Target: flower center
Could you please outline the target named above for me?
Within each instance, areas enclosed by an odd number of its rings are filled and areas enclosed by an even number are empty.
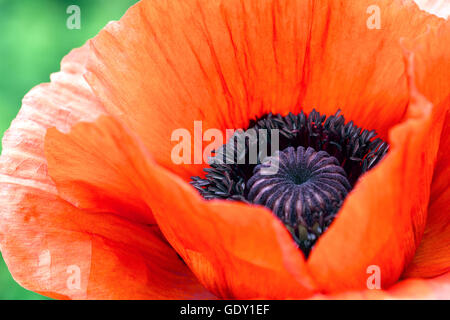
[[[305,148],[300,146],[296,149],[291,146],[274,156],[265,158],[262,163],[255,167],[254,174],[247,182],[248,200],[253,203],[263,205],[270,209],[285,225],[290,231],[300,248],[304,251],[308,251],[316,240],[328,227],[332,221],[351,187],[346,177],[346,173],[336,158],[323,151],[316,152],[312,147]]]
[[[251,122],[246,133],[253,129],[254,139],[239,145],[239,135],[233,136],[228,143],[219,148],[209,162],[210,167],[205,169],[205,177],[192,177],[191,183],[205,199],[225,199],[266,206],[282,221],[299,247],[307,257],[319,237],[331,224],[338,213],[348,192],[354,187],[360,176],[378,164],[388,151],[389,145],[381,139],[376,137],[375,131],[364,130],[354,125],[352,120],[348,124],[339,112],[327,118],[314,110],[308,116],[302,112],[285,116],[270,114]],[[273,145],[277,146],[276,151],[271,157],[267,157],[267,152],[259,152],[256,156],[252,150],[263,141],[273,151]],[[279,139],[275,142],[270,134],[261,135],[260,130],[277,131]],[[256,162],[248,161],[255,158]]]

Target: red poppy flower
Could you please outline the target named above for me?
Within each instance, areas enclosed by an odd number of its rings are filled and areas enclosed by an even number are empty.
[[[111,23],[82,48],[74,50],[62,61],[61,72],[52,75],[51,83],[38,86],[24,97],[22,108],[4,137],[0,168],[0,240],[2,253],[14,278],[24,287],[54,298],[157,298],[433,298],[450,298],[450,272],[449,158],[447,150],[449,144],[450,66],[450,26],[448,21],[420,10],[412,1],[365,0],[209,1],[147,1],[134,5],[119,22]],[[171,133],[181,127],[193,133],[194,121],[202,121],[203,130],[249,128],[251,121],[271,113],[285,118],[292,114],[314,115],[313,109],[330,118],[340,109],[346,119],[365,129],[376,130],[380,138],[390,144],[389,152],[372,169],[358,176],[331,225],[320,237],[306,257],[282,222],[270,209],[243,201],[206,200],[189,183],[192,176],[206,177],[202,170],[209,165],[175,164],[171,159]],[[379,267],[381,290],[370,290],[367,286],[369,266]],[[379,21],[367,21],[379,10]]]

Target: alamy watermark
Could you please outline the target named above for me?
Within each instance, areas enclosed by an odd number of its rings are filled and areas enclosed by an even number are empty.
[[[66,12],[69,16],[67,19],[66,23],[66,27],[70,30],[79,29],[77,30],[81,29],[81,10],[79,6],[77,5],[71,5],[67,7]]]
[[[377,29],[375,30],[380,30],[381,28],[381,8],[377,5],[372,5],[367,8],[366,13],[370,15],[366,22],[366,25],[368,29],[372,30]]]
[[[371,275],[367,278],[366,285],[369,290],[381,289],[381,268],[377,265],[371,265],[367,267],[366,272],[366,273]]]
[[[172,149],[171,154],[171,159],[173,163],[178,165],[183,164],[257,164],[267,159],[269,166],[265,169],[264,174],[276,174],[278,171],[278,166],[277,155],[279,151],[279,137],[280,133],[278,129],[260,129],[258,130],[251,128],[247,130],[237,129],[239,130],[231,129],[222,130],[215,128],[209,128],[203,132],[203,125],[202,121],[194,121],[192,131],[185,128],[180,128],[173,131],[171,135],[171,141],[176,143]]]

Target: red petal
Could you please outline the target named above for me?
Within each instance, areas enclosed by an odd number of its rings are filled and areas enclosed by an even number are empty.
[[[403,277],[407,278],[416,277],[433,277],[450,272],[450,216],[449,212],[450,204],[450,157],[448,151],[450,147],[450,113],[447,113],[443,132],[441,136],[440,149],[438,154],[438,158],[432,184],[431,195],[426,227],[421,243],[416,252],[413,260],[404,273]]]
[[[0,161],[0,242],[3,256],[14,278],[26,288],[56,298],[156,298],[191,297],[204,290],[162,237],[158,229],[154,227],[135,224],[108,213],[88,213],[78,209],[58,197],[55,185],[47,173],[47,162],[44,156],[44,138],[47,128],[54,127],[67,132],[73,123],[83,120],[92,121],[105,111],[82,77],[87,51],[85,47],[71,52],[62,62],[62,71],[52,76],[52,82],[35,87],[24,99],[22,109],[3,139],[3,151]]]
[[[151,210],[142,199],[139,193],[141,187],[139,176],[142,159],[129,154],[129,150],[123,150],[128,147],[131,151],[136,147],[127,135],[122,135],[118,132],[111,133],[112,127],[100,127],[96,128],[77,126],[68,138],[61,137],[52,129],[48,130],[50,138],[46,140],[46,156],[49,174],[58,188],[58,196],[86,211],[97,213],[102,212],[112,213],[131,222],[139,224],[156,224]]]
[[[2,201],[11,207],[16,206],[21,210],[16,209],[12,215],[2,214],[2,253],[14,278],[27,289],[55,298],[88,299],[160,299],[205,298],[210,297],[200,285],[167,243],[161,239],[160,233],[157,227],[134,224],[111,214],[104,213],[90,214],[76,208],[53,195],[31,189],[24,192],[23,186],[10,185],[8,195]],[[20,202],[14,197],[18,194],[24,194],[20,198]]]
[[[269,299],[277,299],[289,296],[296,298],[307,298],[315,288],[306,270],[304,259],[285,228],[272,213],[265,209],[249,206],[244,204],[222,201],[205,201],[190,187],[179,178],[160,167],[154,165],[151,169],[149,178],[152,183],[150,190],[151,194],[148,201],[163,232],[169,241],[179,253],[204,285],[211,291],[222,298],[246,299],[262,297]]]
[[[408,103],[408,93],[400,41],[402,37],[411,38],[423,33],[431,26],[441,25],[444,21],[421,11],[412,2],[384,0],[376,2],[381,10],[381,30],[367,28],[367,22],[371,16],[373,0],[307,1],[242,1],[238,0],[216,1],[201,0],[180,2],[142,1],[128,11],[122,19],[107,26],[91,43],[94,54],[90,62],[88,80],[110,113],[118,117],[139,135],[158,163],[187,179],[191,176],[201,174],[201,165],[175,165],[171,160],[171,152],[176,142],[170,142],[174,129],[183,128],[194,134],[194,120],[202,121],[203,131],[213,127],[221,130],[247,127],[251,119],[269,112],[285,114],[315,108],[325,114],[334,114],[339,107],[345,116],[363,127],[377,130],[385,139],[389,129],[404,117]]]
[[[437,106],[433,116],[427,114],[413,115],[409,103],[408,86],[400,38],[413,38],[444,24],[444,20],[421,12],[411,1],[380,1],[376,3],[381,10],[381,30],[367,28],[372,1],[316,1],[312,2],[284,1],[246,2],[230,0],[213,2],[205,1],[174,3],[144,1],[132,8],[120,22],[111,24],[91,42],[95,53],[90,62],[88,80],[111,113],[117,116],[137,133],[158,163],[185,178],[200,174],[199,166],[175,165],[169,156],[174,144],[168,144],[173,129],[184,128],[193,133],[193,120],[203,120],[203,130],[210,128],[226,129],[246,126],[249,119],[271,111],[277,113],[297,112],[303,107],[307,112],[314,107],[328,115],[341,108],[346,117],[356,121],[359,126],[377,130],[386,140],[391,127],[398,125],[389,135],[394,149],[380,168],[363,179],[359,186],[349,198],[343,220],[356,227],[342,232],[344,223],[326,243],[333,243],[327,253],[312,255],[310,263],[325,290],[340,290],[365,286],[367,265],[379,262],[388,275],[382,284],[388,286],[397,280],[405,265],[410,261],[424,229],[431,176],[443,119],[439,93],[424,88],[425,96]],[[439,44],[433,54],[441,56],[445,45]],[[421,145],[429,133],[431,143],[422,149]],[[339,257],[334,262],[326,258],[328,253]],[[367,254],[361,254],[361,246],[369,246]],[[389,184],[383,191],[379,187],[383,182]],[[393,264],[390,260],[389,253],[395,255]],[[412,191],[409,195],[402,194],[402,190]],[[407,138],[408,133],[413,137],[411,143]],[[383,230],[382,236],[378,236],[377,230]],[[411,159],[422,159],[413,164]],[[382,251],[387,243],[389,250]],[[329,278],[339,275],[338,280]],[[345,282],[351,274],[352,280]],[[361,223],[355,224],[353,218]]]
[[[428,215],[424,235],[413,260],[402,277],[434,277],[450,271],[450,155],[448,151],[450,146],[450,116],[449,112],[450,106],[450,83],[448,82],[450,66],[450,54],[448,50],[441,52],[436,49],[440,43],[450,43],[450,23],[437,30],[430,30],[427,36],[428,42],[419,41],[410,47],[416,52],[417,61],[419,61],[416,76],[419,89],[427,94],[433,102],[448,110],[440,141],[440,145],[432,183],[430,203],[428,210]]]
[[[149,209],[134,213],[145,205],[127,207],[128,203],[122,201],[121,197],[130,197],[127,201],[135,199],[138,204],[145,195],[139,190],[145,190],[148,182],[141,173],[146,171],[147,162],[140,152],[139,146],[113,121],[101,117],[95,125],[80,123],[74,126],[69,134],[65,135],[53,129],[48,130],[46,141],[46,150],[49,166],[49,174],[55,181],[58,188],[73,201],[88,206],[91,212],[83,211],[74,220],[77,226],[84,232],[91,236],[93,252],[88,289],[89,297],[131,299],[182,298],[208,297],[211,295],[204,290],[163,237]],[[97,210],[111,208],[115,220],[109,226],[105,220],[110,214],[100,214]],[[57,218],[50,216],[51,221]],[[119,274],[121,279],[116,279]]]
[[[132,177],[134,185],[138,187],[137,195],[146,201],[151,206],[157,221],[166,237],[201,281],[211,291],[222,298],[255,298],[261,296],[275,298],[290,295],[297,297],[307,297],[313,288],[311,281],[305,270],[305,264],[301,254],[294,244],[287,231],[277,219],[267,210],[231,202],[207,202],[200,198],[196,191],[178,177],[159,166],[141,153],[137,144],[112,118],[101,118],[94,124],[79,124],[74,127],[69,135],[65,136],[52,131],[49,135],[48,153],[53,157],[73,159],[63,161],[69,167],[60,170],[55,161],[49,162],[56,164],[49,170],[71,179],[71,172],[68,168],[75,168],[72,163],[85,159],[84,163],[89,167],[97,159],[98,178],[92,176],[97,174],[91,168],[83,171],[95,181],[103,175],[101,167],[112,163],[109,159],[116,154],[114,148],[121,149],[116,153],[129,161],[116,168]],[[73,147],[84,143],[83,157],[75,155],[81,150]],[[105,154],[105,162],[100,162],[96,152]],[[154,257],[151,261],[158,265],[160,257]],[[115,146],[108,143],[115,140]],[[88,150],[99,149],[93,153]],[[83,170],[78,164],[77,170]],[[106,182],[104,188],[109,189]],[[267,283],[260,280],[267,279]]]
[[[373,300],[382,300],[402,299],[439,300],[448,300],[450,297],[450,273],[431,279],[426,280],[422,279],[410,279],[402,281],[396,284],[388,290],[368,290],[356,292],[349,292],[331,295],[318,295],[314,296],[314,299],[339,299],[362,300],[368,299]]]
[[[397,281],[405,267],[411,260],[425,227],[426,213],[430,192],[430,185],[438,148],[440,135],[445,113],[445,109],[443,105],[433,107],[416,89],[413,77],[413,56],[411,52],[408,56],[408,65],[410,77],[411,101],[405,121],[391,129],[389,141],[392,149],[381,163],[362,178],[348,197],[336,220],[327,233],[320,238],[308,261],[308,265],[315,279],[326,292],[340,291],[365,288],[368,275],[366,271],[369,266],[375,265],[381,268],[381,286],[387,288]]]

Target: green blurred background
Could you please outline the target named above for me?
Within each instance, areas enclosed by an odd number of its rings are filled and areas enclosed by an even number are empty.
[[[72,49],[81,46],[90,38],[96,35],[101,28],[105,26],[108,21],[119,19],[131,5],[137,2],[137,0],[0,0],[0,137],[4,133],[19,110],[23,96],[34,86],[44,82],[48,82],[50,74],[59,70],[60,60]],[[24,289],[13,280],[3,260],[0,255],[0,300],[7,299],[44,299],[46,298]],[[66,22],[70,15],[65,12],[70,5],[79,5],[81,12],[81,29],[69,30],[66,26]]]

